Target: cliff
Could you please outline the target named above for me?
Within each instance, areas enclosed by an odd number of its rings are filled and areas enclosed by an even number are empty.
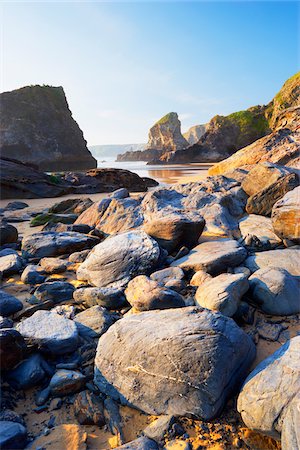
[[[25,163],[31,163],[37,166],[40,170],[49,171],[80,170],[95,168],[97,163],[87,148],[82,132],[73,117],[68,105],[63,88],[59,87],[42,86],[36,85],[23,88],[0,94],[1,117],[0,122],[0,150],[2,156],[19,160]]]
[[[196,125],[191,127],[187,132],[183,134],[183,137],[187,140],[190,145],[192,145],[198,142],[201,137],[203,136],[207,129],[208,125],[209,124],[205,124],[203,125]]]

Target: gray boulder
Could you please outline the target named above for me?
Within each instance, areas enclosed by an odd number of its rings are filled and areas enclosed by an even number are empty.
[[[84,280],[97,287],[109,287],[121,289],[125,287],[131,279],[140,274],[144,274],[151,271],[157,266],[160,256],[160,250],[157,242],[142,231],[131,231],[133,232],[122,233],[111,237],[96,246],[85,261],[81,265],[77,271],[77,276],[78,280]]]
[[[240,245],[237,241],[229,239],[220,240],[205,242],[200,244],[191,250],[189,254],[173,262],[171,266],[176,266],[180,267],[184,270],[192,270],[196,271],[200,270],[204,270],[211,274],[216,274],[224,271],[229,267],[234,267],[240,265],[245,259],[247,255],[246,249]]]
[[[184,307],[185,303],[181,295],[174,291],[165,287],[163,287],[157,282],[144,275],[140,275],[130,281],[125,291],[127,301],[138,311],[145,311],[155,309],[163,309]]]
[[[299,361],[300,343],[300,336],[296,336],[287,342],[273,354],[259,364],[250,374],[246,380],[238,398],[237,408],[240,413],[245,424],[249,428],[279,439],[282,427],[282,419],[289,405],[300,390],[300,365]]]
[[[180,292],[185,286],[184,277],[184,273],[182,269],[178,267],[167,267],[167,268],[154,272],[150,276],[151,279],[155,281],[161,286]]]
[[[249,268],[252,273],[260,269],[269,268],[275,268],[284,269],[288,271],[291,275],[300,276],[300,267],[299,263],[300,257],[300,246],[296,246],[289,248],[272,250],[268,251],[258,252],[250,256],[245,260],[244,265]]]
[[[53,376],[50,381],[49,386],[51,395],[55,397],[59,397],[75,393],[81,390],[84,386],[86,382],[86,378],[81,372],[72,370],[60,369]]]
[[[70,283],[61,281],[54,281],[52,282],[48,282],[44,283],[37,287],[37,288],[34,292],[34,296],[39,302],[43,302],[50,301],[54,305],[63,301],[69,300],[73,298],[73,294],[75,290],[74,286]]]
[[[76,251],[80,251],[89,248],[91,248],[100,241],[94,237],[75,232],[64,232],[58,233],[49,231],[43,232],[35,233],[24,238],[22,242],[22,253],[25,258],[35,258],[39,259],[44,257],[57,256],[65,254],[70,254]]]
[[[3,450],[14,450],[18,449],[19,450],[24,449],[27,441],[27,431],[25,427],[21,424],[16,422],[8,421],[0,421],[0,448]]]
[[[104,307],[108,309],[118,309],[125,305],[126,300],[123,291],[113,288],[103,288],[89,287],[87,288],[79,288],[74,291],[73,296],[76,303],[83,303],[90,307],[98,305]]]
[[[21,301],[12,295],[4,291],[4,290],[0,289],[0,315],[3,316],[9,316],[19,311],[23,308],[23,305]]]
[[[79,334],[83,337],[94,338],[100,337],[114,322],[121,317],[117,314],[111,313],[104,308],[100,306],[94,306],[75,315],[74,320],[77,326]]]
[[[242,297],[249,289],[249,283],[247,277],[242,274],[227,274],[222,274],[205,282],[200,286],[198,288],[195,295],[195,299],[198,304],[203,307],[211,310],[218,311],[227,316],[232,317],[238,309],[239,304]]]
[[[7,381],[16,389],[23,389],[23,390],[31,388],[39,384],[44,381],[46,377],[52,375],[53,371],[46,361],[41,355],[37,353],[32,355],[27,359],[23,361],[15,368],[7,373]]]
[[[118,199],[122,199],[130,197],[129,196],[129,191],[125,188],[121,188],[115,191],[110,194],[109,195],[110,198]]]
[[[82,263],[87,257],[90,251],[88,248],[87,250],[83,250],[79,252],[75,252],[70,255],[68,259],[70,263]]]
[[[0,273],[5,277],[15,274],[19,273],[23,266],[23,262],[22,258],[18,255],[16,251],[9,249],[5,249],[0,252]]]
[[[41,350],[55,354],[60,354],[69,353],[75,350],[78,346],[78,333],[76,325],[72,320],[67,319],[60,315],[53,312],[40,310],[36,312],[30,317],[21,322],[17,325],[17,329],[23,337],[29,339],[34,344],[41,348]]]
[[[34,285],[43,283],[45,281],[46,277],[37,270],[37,266],[31,264],[26,267],[22,273],[21,277],[21,281],[26,284]]]
[[[67,268],[67,261],[65,261],[59,258],[45,257],[47,258],[42,258],[39,263],[39,264],[43,271],[49,274],[53,274],[60,273],[64,272]]]
[[[252,297],[257,303],[262,311],[268,314],[275,315],[288,315],[300,313],[300,301],[299,297],[300,287],[300,277],[292,276],[287,270],[279,268],[266,267],[255,272],[249,279]]]
[[[286,410],[282,424],[281,441],[282,450],[298,450],[300,447],[300,426],[299,428],[300,420],[300,391],[291,402]]]
[[[230,319],[218,313],[195,307],[150,311],[126,317],[112,325],[99,340],[95,362],[95,373],[94,382],[102,392],[123,404],[128,404],[148,414],[196,415],[208,420],[216,416],[222,409],[228,398],[243,380],[255,356],[255,347],[251,339]]]
[[[278,246],[281,242],[281,240],[274,232],[271,219],[270,218],[254,214],[251,214],[240,220],[239,225],[241,235],[244,240],[249,236],[256,236],[263,245],[269,245],[270,248],[274,248]]]

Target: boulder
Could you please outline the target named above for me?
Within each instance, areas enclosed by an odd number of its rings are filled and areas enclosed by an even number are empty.
[[[184,277],[184,273],[181,268],[177,267],[167,267],[167,268],[154,272],[150,276],[151,279],[155,281],[161,286],[171,289],[179,293],[185,286]]]
[[[10,329],[0,329],[0,350],[1,370],[9,370],[16,366],[23,358],[26,352],[26,345],[24,339],[20,333],[14,329],[8,328]]]
[[[70,263],[80,263],[84,262],[88,255],[90,251],[89,249],[87,250],[83,250],[80,252],[75,252],[70,255],[68,259]]]
[[[82,389],[86,382],[86,378],[81,372],[72,370],[60,369],[53,376],[50,381],[49,386],[51,393],[52,397],[59,397],[75,393]]]
[[[271,248],[277,247],[281,243],[281,239],[275,234],[273,229],[271,219],[269,218],[254,214],[249,214],[251,215],[245,217],[240,220],[239,225],[240,230],[242,238],[246,240],[248,236],[253,236],[257,237],[263,246],[267,245]]]
[[[144,436],[143,436],[136,439],[118,447],[116,447],[116,450],[120,449],[125,450],[158,450],[159,448],[155,441]]]
[[[295,242],[300,243],[300,187],[298,187],[285,194],[283,198],[275,203],[272,210],[272,223],[275,233],[282,239],[288,239]]]
[[[73,405],[75,417],[81,425],[96,425],[102,427],[105,423],[104,410],[103,405],[103,401],[97,396],[93,393],[86,390],[79,393],[76,397]]]
[[[165,436],[170,430],[172,426],[175,422],[175,417],[172,415],[161,415],[160,417],[149,424],[143,431],[143,435],[147,436],[148,438],[152,439],[157,442],[162,443],[165,437]]]
[[[300,258],[300,246],[295,246],[290,248],[273,250],[254,253],[245,260],[244,265],[249,268],[252,273],[260,269],[268,268],[272,267],[273,268],[286,269],[291,275],[300,276],[299,258]]]
[[[265,162],[254,165],[245,178],[242,183],[242,188],[250,197],[265,189],[274,183],[275,183],[281,178],[285,176],[290,174],[289,170],[283,166],[276,165],[269,162]]]
[[[198,288],[195,295],[195,299],[198,304],[203,307],[211,310],[218,311],[227,316],[232,317],[237,311],[241,298],[249,290],[249,283],[247,278],[242,274],[229,274],[225,273],[206,281],[201,285]]]
[[[35,285],[36,284],[40,284],[44,282],[46,278],[43,274],[38,271],[38,266],[30,264],[23,270],[21,277],[21,281],[25,284]]]
[[[181,214],[165,215],[154,218],[146,222],[143,227],[144,231],[155,239],[161,247],[165,248],[169,253],[184,246],[191,248],[197,245],[199,237],[203,231],[205,225],[205,221],[199,214],[187,214],[179,213]]]
[[[4,421],[0,420],[0,448],[3,450],[14,450],[18,449],[19,450],[24,449],[27,441],[27,431],[25,427],[21,424],[16,422],[8,421]]]
[[[99,242],[96,238],[76,232],[63,232],[59,233],[53,232],[38,232],[40,233],[35,233],[24,238],[22,242],[22,253],[25,258],[35,258],[39,259],[44,257],[57,256],[66,254],[70,254],[76,251],[80,251],[86,249],[91,248]]]
[[[45,379],[53,374],[53,370],[52,369],[45,360],[40,354],[36,353],[37,354],[32,354],[29,358],[23,361],[19,364],[12,370],[7,373],[7,380],[11,386],[12,386],[16,389],[21,390],[19,389],[25,390],[36,386],[45,381]]]
[[[17,325],[17,329],[23,337],[27,338],[31,342],[36,345],[44,351],[54,354],[63,354],[73,352],[78,346],[78,333],[76,325],[73,321],[69,320],[54,312],[40,310],[36,312],[30,317],[21,322]]]
[[[74,286],[70,283],[61,281],[54,281],[52,282],[47,282],[42,284],[34,291],[34,295],[35,299],[39,302],[45,302],[50,301],[54,305],[61,302],[73,299],[73,293],[75,290]]]
[[[8,293],[1,289],[0,290],[0,315],[5,316],[9,316],[19,311],[23,308],[23,305],[21,301],[12,295]]]
[[[93,338],[97,338],[104,334],[107,330],[114,322],[120,318],[119,314],[110,313],[104,308],[100,306],[93,306],[86,310],[79,313],[75,316],[74,320],[77,326],[79,334],[83,337]]]
[[[55,258],[45,257],[47,258],[42,258],[39,263],[39,264],[43,271],[49,274],[52,274],[64,272],[67,268],[67,262],[59,258]]]
[[[80,214],[93,204],[92,200],[89,198],[75,198],[71,199],[67,199],[55,204],[50,208],[49,208],[48,212],[54,214],[67,214],[71,213],[76,214]]]
[[[87,280],[91,284],[98,287],[109,287],[121,289],[125,287],[132,278],[137,275],[146,273],[154,269],[158,264],[160,256],[160,250],[157,243],[143,231],[131,231],[133,232],[122,233],[108,238],[103,242],[97,245],[89,255],[87,259],[82,263],[77,271],[77,280]]]
[[[173,262],[170,266],[178,266],[185,270],[192,270],[196,271],[200,270],[204,270],[211,274],[219,273],[224,271],[229,267],[234,267],[240,265],[245,259],[247,255],[246,249],[240,245],[237,241],[229,239],[223,239],[214,241],[206,242],[200,244],[191,250],[189,254]]]
[[[248,199],[246,207],[246,211],[250,214],[258,214],[264,216],[270,216],[272,211],[273,205],[279,200],[286,194],[290,191],[296,188],[299,184],[299,179],[297,174],[290,173],[267,187],[261,191],[253,195]]]
[[[20,210],[26,208],[30,206],[26,203],[21,201],[13,201],[11,202],[10,202],[6,205],[5,210],[10,211]]]
[[[300,342],[300,336],[296,336],[287,342],[274,353],[259,364],[250,374],[246,380],[238,398],[237,407],[245,424],[249,428],[279,439],[282,427],[282,418],[293,399],[300,389],[300,366],[299,362]]]
[[[89,287],[85,288],[80,288],[75,290],[73,294],[74,300],[78,303],[85,303],[89,307],[95,306],[97,305],[102,306],[108,309],[118,309],[122,307],[126,301],[125,297],[122,291],[118,289],[112,288],[104,288]]]
[[[145,311],[155,309],[164,309],[185,307],[185,303],[181,295],[174,291],[165,287],[163,287],[157,282],[141,274],[130,281],[125,291],[127,301],[138,311]]]
[[[95,373],[94,382],[102,392],[123,404],[128,404],[148,414],[171,414],[183,416],[194,415],[209,421],[220,412],[228,398],[243,380],[255,356],[255,347],[251,339],[230,319],[218,313],[214,313],[208,310],[192,307],[186,308],[150,311],[126,317],[112,325],[109,329],[99,340],[95,362]]]
[[[112,199],[108,198],[104,198],[104,199],[94,203],[88,208],[79,216],[75,222],[75,226],[77,224],[83,224],[94,227],[97,226],[98,221],[100,216],[101,218],[102,216],[108,207],[112,200]]]
[[[18,255],[16,251],[8,249],[7,249],[0,251],[0,273],[5,277],[15,274],[19,273],[23,266],[23,262],[22,258]]]
[[[282,450],[292,450],[300,448],[300,432],[299,428],[300,418],[300,393],[298,393],[286,409],[283,421],[282,427],[281,438],[281,442]]]
[[[125,188],[121,188],[115,191],[110,194],[109,195],[110,198],[121,199],[128,198],[130,196],[128,190]]]
[[[8,318],[9,317],[4,317],[0,316],[0,329],[9,328],[13,328],[13,320]]]
[[[192,448],[189,442],[182,439],[174,439],[169,441],[168,441],[164,447],[163,446],[163,450],[191,450]]]
[[[1,221],[0,226],[0,246],[5,245],[5,244],[16,243],[18,239],[18,232],[16,228],[12,225],[5,222],[6,221]]]
[[[212,280],[212,276],[203,270],[197,270],[199,271],[195,272],[190,281],[190,285],[192,286],[196,286],[198,287],[202,285],[207,281]]]
[[[298,294],[300,290],[300,277],[293,276],[286,270],[282,268],[277,268],[268,267],[257,270],[254,274],[250,276],[249,280],[251,291],[251,297],[258,305],[263,312],[267,314],[282,316],[296,314],[300,312],[300,303]]]

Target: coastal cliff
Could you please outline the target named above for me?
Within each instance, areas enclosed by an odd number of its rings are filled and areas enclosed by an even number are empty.
[[[77,123],[73,118],[62,87],[41,86],[35,85],[0,94],[1,117],[0,122],[0,150],[3,157],[15,159],[25,163],[34,164],[39,169],[45,171],[84,170],[97,167],[97,163],[89,151],[82,132]]]

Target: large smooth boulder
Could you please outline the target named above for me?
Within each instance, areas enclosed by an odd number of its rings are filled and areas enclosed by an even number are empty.
[[[86,382],[86,378],[81,372],[73,370],[59,369],[53,376],[50,381],[49,386],[51,393],[54,397],[58,396],[59,397],[71,394],[77,392],[83,388]]]
[[[25,427],[21,424],[16,422],[10,421],[0,421],[0,448],[3,450],[16,450],[16,449],[20,450],[24,448],[26,444],[27,440],[27,431]]]
[[[299,428],[300,420],[300,392],[296,394],[294,399],[290,402],[289,406],[286,410],[283,420],[281,436],[281,442],[282,450],[294,450],[300,448],[300,426]]]
[[[36,284],[40,284],[44,282],[46,278],[47,277],[38,271],[38,266],[30,264],[23,270],[21,277],[21,281],[26,284],[34,285]]]
[[[111,287],[120,289],[125,287],[132,278],[137,275],[146,273],[152,270],[157,266],[160,256],[160,249],[156,241],[150,237],[143,231],[131,231],[133,232],[122,233],[111,237],[96,246],[83,263],[82,263],[77,271],[77,276],[78,280],[84,280],[97,287]]]
[[[34,292],[34,297],[40,302],[46,302],[50,301],[53,305],[65,301],[67,301],[73,298],[73,294],[75,290],[74,286],[70,283],[61,281],[54,281],[52,282],[48,282],[44,283],[37,287],[37,288]]]
[[[277,201],[273,207],[272,212],[272,223],[275,233],[282,239],[288,239],[300,243],[300,186],[285,194],[285,195],[281,200]]]
[[[211,310],[218,311],[227,316],[232,317],[237,310],[242,296],[249,290],[249,283],[247,277],[242,274],[231,274],[225,273],[206,281],[200,286],[198,288],[195,295],[195,299],[198,304],[203,307]]]
[[[155,281],[160,285],[173,290],[180,292],[185,286],[184,277],[184,273],[181,268],[177,267],[168,267],[155,272],[150,275],[150,278]]]
[[[243,239],[246,239],[249,235],[257,237],[261,243],[267,245],[268,243],[270,247],[273,248],[277,246],[281,243],[281,239],[275,234],[273,229],[271,220],[270,218],[254,214],[250,214],[239,221],[239,226],[241,233]]]
[[[232,320],[218,313],[195,307],[150,311],[126,317],[112,325],[109,329],[99,340],[95,362],[95,373],[94,382],[102,392],[123,404],[128,404],[148,414],[196,415],[208,420],[216,416],[222,409],[225,403],[245,377],[255,356],[255,347],[252,341]]]
[[[249,428],[274,437],[278,439],[281,432],[282,424],[282,417],[291,402],[300,389],[300,362],[299,358],[300,348],[300,336],[296,336],[287,342],[273,354],[259,364],[250,374],[246,380],[238,398],[237,408],[240,413],[245,424]]]
[[[247,250],[236,241],[229,239],[223,239],[214,241],[206,242],[200,244],[191,250],[189,254],[173,262],[170,266],[178,266],[185,270],[192,270],[196,271],[200,270],[204,270],[211,274],[219,273],[225,271],[229,267],[234,267],[239,265],[243,262],[247,255]]]
[[[253,195],[248,199],[246,207],[246,211],[250,214],[257,214],[265,216],[270,216],[271,214],[273,205],[279,200],[288,192],[292,190],[299,185],[298,175],[291,173],[281,178],[261,191]]]
[[[249,280],[251,291],[251,296],[257,303],[262,311],[268,314],[277,315],[288,315],[300,313],[300,300],[299,296],[300,288],[300,277],[292,276],[286,269],[269,267],[258,270],[250,276]]]
[[[86,288],[79,288],[74,291],[73,296],[75,302],[79,303],[83,303],[90,307],[98,305],[104,307],[108,309],[118,309],[122,307],[126,301],[123,291],[113,288],[106,288],[88,287]]]
[[[100,306],[94,306],[75,315],[74,320],[76,324],[80,335],[84,337],[95,338],[100,337],[114,322],[121,317],[117,314],[111,313],[104,308]]]
[[[19,273],[23,266],[23,262],[22,258],[18,255],[16,251],[9,249],[5,249],[0,252],[0,273],[5,277],[15,274]]]
[[[300,256],[300,246],[295,246],[290,248],[273,250],[254,253],[245,260],[244,265],[249,268],[252,273],[260,269],[268,268],[272,267],[287,270],[291,275],[300,276],[300,268],[299,264]]]
[[[18,238],[18,232],[16,228],[14,226],[3,221],[1,221],[0,224],[0,246],[5,245],[3,244],[8,244],[17,242]]]
[[[3,316],[9,316],[19,311],[23,308],[23,305],[21,301],[12,295],[0,289],[0,315]]]
[[[162,286],[157,282],[143,275],[139,275],[130,281],[125,291],[127,301],[138,311],[145,311],[155,309],[163,309],[183,307],[186,305],[181,295],[171,289]]]
[[[36,345],[44,351],[54,354],[63,354],[72,352],[77,348],[79,343],[78,338],[78,333],[76,325],[72,320],[67,319],[60,315],[53,312],[40,310],[36,312],[30,317],[21,322],[17,325],[17,329],[25,339],[26,338]]]
[[[269,162],[265,162],[254,165],[253,167],[246,176],[242,183],[242,187],[245,192],[250,196],[254,195],[276,182],[281,178],[285,176],[290,174],[289,170],[283,166],[276,165]]]
[[[0,366],[1,370],[9,370],[16,366],[23,358],[26,353],[26,345],[24,339],[20,333],[16,330],[11,328],[5,329],[0,329],[0,358],[1,364]]]
[[[76,251],[80,251],[94,246],[98,241],[96,238],[76,232],[63,232],[59,233],[53,232],[38,232],[40,233],[35,233],[24,238],[22,242],[22,253],[25,258],[40,258],[53,256],[57,256],[65,254],[70,254]]]

